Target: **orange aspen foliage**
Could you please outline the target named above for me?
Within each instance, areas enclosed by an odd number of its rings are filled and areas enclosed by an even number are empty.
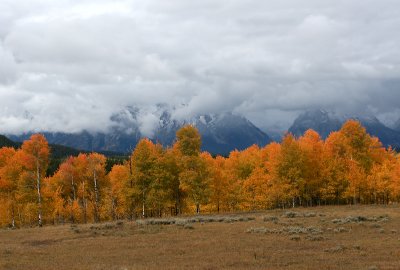
[[[0,208],[0,224],[7,224],[13,228],[17,227],[16,226],[15,215],[16,217],[16,198],[17,180],[21,172],[20,166],[16,163],[15,156],[16,151],[12,148],[5,147],[0,149],[0,203],[3,207]]]
[[[228,205],[227,198],[229,191],[228,179],[225,167],[225,163],[226,159],[221,156],[217,156],[215,159],[208,155],[207,154],[206,159],[209,168],[210,178],[210,187],[211,191],[210,202],[212,205],[214,210],[219,213],[222,210],[227,211],[228,209],[226,206]]]
[[[130,174],[129,167],[125,165],[114,165],[108,176],[111,186],[109,192],[109,204],[110,214],[113,220],[119,219],[123,218],[126,211],[127,204],[126,200],[127,198],[125,195],[127,187],[128,189],[128,185],[130,178]]]
[[[48,143],[44,136],[40,134],[33,134],[29,140],[25,141],[22,145],[22,151],[25,155],[24,164],[26,168],[31,174],[32,181],[34,185],[37,192],[38,226],[42,226],[42,205],[41,182],[43,177],[45,177],[47,168],[48,166],[50,150],[49,149]]]
[[[114,165],[106,175],[106,157],[98,153],[84,154],[67,158],[59,167],[55,174],[45,178],[49,159],[49,147],[43,135],[33,135],[29,140],[24,142],[21,149],[0,148],[0,225],[13,227],[47,223],[83,222],[154,216],[177,215],[202,211],[220,212],[333,204],[376,203],[387,204],[400,201],[400,156],[390,148],[385,149],[377,138],[370,136],[358,121],[350,120],[338,132],[332,132],[324,141],[314,130],[308,130],[298,139],[288,133],[280,143],[273,142],[261,148],[255,145],[241,151],[232,151],[228,157],[214,157],[206,152],[201,152],[201,137],[195,127],[188,125],[177,131],[177,142],[170,148],[165,148],[147,139],[141,139],[128,161],[121,165]]]

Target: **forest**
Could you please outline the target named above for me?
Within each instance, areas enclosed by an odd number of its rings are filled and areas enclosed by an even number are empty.
[[[66,158],[53,175],[47,176],[46,172],[50,163],[50,148],[44,136],[36,133],[18,149],[4,147],[0,149],[0,227],[41,226],[45,224],[84,223],[113,220],[223,212],[250,211],[301,206],[308,207],[323,205],[362,204],[388,204],[400,201],[400,157],[393,149],[383,147],[378,138],[370,136],[357,120],[348,120],[338,132],[332,132],[326,140],[322,140],[317,132],[309,130],[299,138],[287,133],[281,143],[274,142],[262,147],[254,145],[243,151],[232,151],[228,157],[216,156],[201,151],[201,136],[195,127],[188,125],[177,131],[175,143],[170,147],[164,147],[147,139],[141,139],[127,161],[113,166],[110,171],[106,170],[107,160],[104,155],[97,153],[84,153]]]

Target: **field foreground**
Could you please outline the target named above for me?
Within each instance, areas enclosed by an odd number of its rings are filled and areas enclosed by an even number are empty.
[[[338,206],[332,207],[304,208],[248,213],[192,217],[172,219],[151,219],[134,222],[123,221],[110,223],[78,225],[53,226],[38,228],[13,230],[0,230],[0,269],[114,269],[118,270],[141,269],[367,269],[400,269],[400,206]]]

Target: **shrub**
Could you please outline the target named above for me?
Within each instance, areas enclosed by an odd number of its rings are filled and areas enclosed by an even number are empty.
[[[193,230],[194,228],[195,227],[191,224],[186,224],[182,227],[185,229],[188,229]]]
[[[299,241],[301,240],[301,237],[297,235],[294,235],[290,237],[290,240]]]
[[[334,228],[334,233],[338,233],[349,232],[349,230],[347,228],[343,227],[339,227],[335,229]]]
[[[262,217],[262,220],[265,222],[276,222],[278,221],[278,217],[274,216],[266,216]]]
[[[251,228],[245,231],[248,233],[259,233],[264,234],[272,232],[268,229],[269,228],[263,227],[252,228],[254,227]]]
[[[298,212],[288,211],[284,213],[283,216],[283,217],[290,218],[294,218],[303,216]]]
[[[374,217],[356,216],[349,216],[345,218],[334,219],[333,218],[332,223],[337,224],[357,223],[368,222],[385,222],[389,220],[388,216],[386,215],[382,215],[384,216]]]
[[[312,241],[322,241],[326,239],[322,236],[318,235],[316,235],[318,236],[314,235],[308,235],[306,238],[307,240]]]
[[[305,214],[304,212],[304,217],[316,217],[316,213],[312,212],[306,212]]]
[[[125,223],[121,220],[118,220],[116,223],[117,226],[123,226],[124,224]]]

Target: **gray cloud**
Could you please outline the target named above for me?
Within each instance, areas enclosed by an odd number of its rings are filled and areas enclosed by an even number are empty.
[[[285,0],[261,1],[252,0],[200,1],[173,0],[169,1],[138,1],[131,0],[109,1],[37,0],[33,1],[3,0],[0,4],[0,133],[16,133],[32,130],[44,130],[77,132],[83,129],[104,131],[111,125],[110,116],[130,104],[148,109],[138,121],[144,132],[150,134],[155,121],[151,108],[158,103],[167,103],[177,108],[173,117],[181,118],[200,113],[231,111],[243,114],[262,128],[287,128],[295,116],[304,109],[321,107],[346,112],[372,111],[388,124],[400,117],[398,101],[400,97],[400,38],[397,32],[400,27],[400,5],[397,0],[365,1],[348,0],[308,1]]]

